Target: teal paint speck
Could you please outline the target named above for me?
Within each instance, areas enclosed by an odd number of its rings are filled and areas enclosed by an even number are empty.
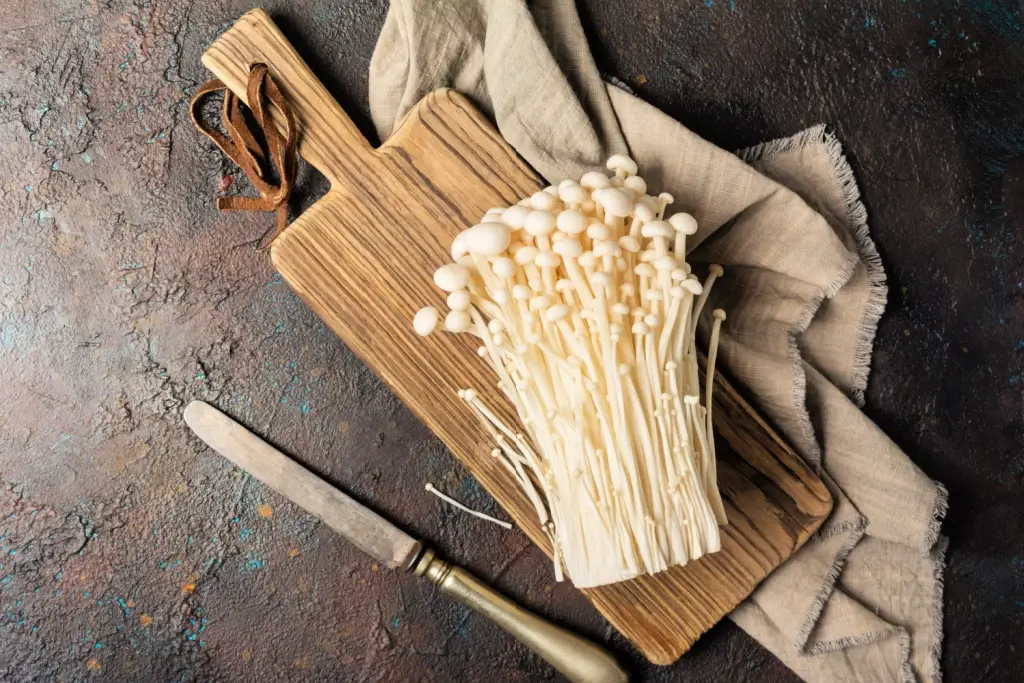
[[[869,28],[873,27],[875,23],[873,18],[871,17],[866,17],[865,19],[864,26],[865,28]]]
[[[308,404],[303,404],[301,407],[301,413],[304,414],[308,414],[311,410],[311,406]]]
[[[249,540],[249,539],[251,535],[251,531],[246,528],[243,528],[240,533],[239,536],[242,540]]]
[[[937,46],[937,42],[935,39],[931,39],[928,41],[928,45],[933,48]]]
[[[392,619],[391,624],[392,629],[396,630],[400,628],[402,621],[400,617],[397,616]]]
[[[89,591],[84,591],[83,593],[83,597],[89,597]]]
[[[94,647],[96,650],[100,650],[103,649],[103,645],[102,642],[97,642]]]
[[[32,185],[25,185],[24,188],[26,192],[31,192],[33,188],[32,189]]]
[[[898,67],[891,70],[891,74],[893,78],[903,78],[907,77],[907,71],[906,67]]]
[[[82,153],[81,156],[82,160],[87,164],[92,164],[93,160],[91,156],[87,153]]]
[[[264,561],[257,557],[251,557],[243,564],[242,571],[245,572],[250,572],[262,569],[265,565]]]
[[[123,598],[118,598],[117,603],[126,618],[130,613],[130,609],[126,602]]]

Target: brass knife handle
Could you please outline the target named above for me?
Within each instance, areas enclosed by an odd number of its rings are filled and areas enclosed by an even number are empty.
[[[490,620],[524,644],[574,683],[627,683],[628,677],[610,654],[590,641],[548,622],[504,597],[465,570],[442,560],[432,550],[426,549],[412,570],[418,576],[424,576],[438,586],[442,592],[454,598]]]

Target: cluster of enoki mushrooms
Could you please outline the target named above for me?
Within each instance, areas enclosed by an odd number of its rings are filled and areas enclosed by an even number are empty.
[[[490,209],[479,224],[462,231],[451,244],[452,261],[434,273],[434,283],[448,294],[443,328],[451,333],[473,333],[481,343],[477,352],[496,372],[499,387],[515,406],[521,425],[505,424],[470,387],[458,393],[494,438],[492,453],[525,490],[552,545],[557,580],[567,574],[578,588],[608,584],[684,564],[720,549],[719,525],[727,522],[717,483],[711,400],[717,345],[725,311],[714,309],[702,403],[695,340],[697,322],[721,266],[713,263],[702,285],[686,260],[686,239],[697,232],[697,221],[686,212],[664,217],[672,195],[650,196],[633,159],[615,154],[606,163],[613,176],[594,171],[545,189],[511,207]],[[436,307],[425,307],[412,321],[417,334],[430,335],[442,319]]]

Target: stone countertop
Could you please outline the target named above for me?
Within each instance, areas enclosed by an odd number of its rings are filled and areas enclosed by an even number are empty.
[[[491,500],[443,448],[293,295],[254,244],[273,216],[215,211],[213,195],[246,179],[190,126],[188,95],[209,76],[198,62],[201,51],[251,5],[242,2],[79,0],[0,2],[0,681],[554,681],[551,670],[516,642],[414,578],[379,569],[328,530],[213,455],[184,428],[180,411],[193,398],[219,405],[286,450],[534,610],[608,644],[642,681],[797,681],[788,670],[729,622],[718,625],[672,668],[647,666],[572,587],[554,584],[547,559],[521,536],[456,513],[422,491],[427,480],[477,508],[497,513]],[[599,66],[708,139],[731,150],[789,135],[820,121],[834,126],[858,177],[889,279],[891,300],[878,334],[867,411],[923,469],[950,489],[944,667],[949,681],[1024,681],[1024,459],[1021,455],[1024,381],[1023,260],[1016,243],[1024,234],[1024,38],[1019,3],[991,0],[784,4],[721,0],[584,1],[580,8]],[[301,1],[264,4],[312,67],[368,133],[367,67],[386,7],[377,1]],[[300,211],[326,190],[325,180],[304,166],[293,210]]]

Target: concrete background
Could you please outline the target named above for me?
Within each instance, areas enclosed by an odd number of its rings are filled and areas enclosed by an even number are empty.
[[[212,203],[218,189],[243,180],[187,121],[188,94],[209,77],[199,63],[200,51],[251,5],[240,1],[0,0],[0,681],[552,681],[550,669],[498,630],[409,577],[378,570],[340,539],[207,451],[185,428],[179,414],[189,399],[202,398],[222,407],[532,609],[609,644],[642,681],[794,681],[792,674],[730,623],[716,627],[673,668],[646,666],[577,593],[552,581],[548,563],[522,536],[453,513],[421,490],[426,480],[485,511],[494,504],[430,435],[288,290],[252,242],[273,223],[272,215],[218,214]],[[1024,680],[1024,457],[1021,452],[1024,339],[1021,235],[1024,224],[1024,36],[1020,4],[1006,0],[894,0],[797,3],[714,0],[584,1],[580,8],[601,68],[633,85],[638,93],[719,145],[735,149],[825,121],[835,127],[858,175],[890,281],[890,302],[878,338],[867,412],[930,474],[951,489],[944,662],[948,682]],[[325,83],[367,131],[366,71],[386,5],[368,0],[265,3]],[[304,168],[297,212],[326,189],[322,180]]]

